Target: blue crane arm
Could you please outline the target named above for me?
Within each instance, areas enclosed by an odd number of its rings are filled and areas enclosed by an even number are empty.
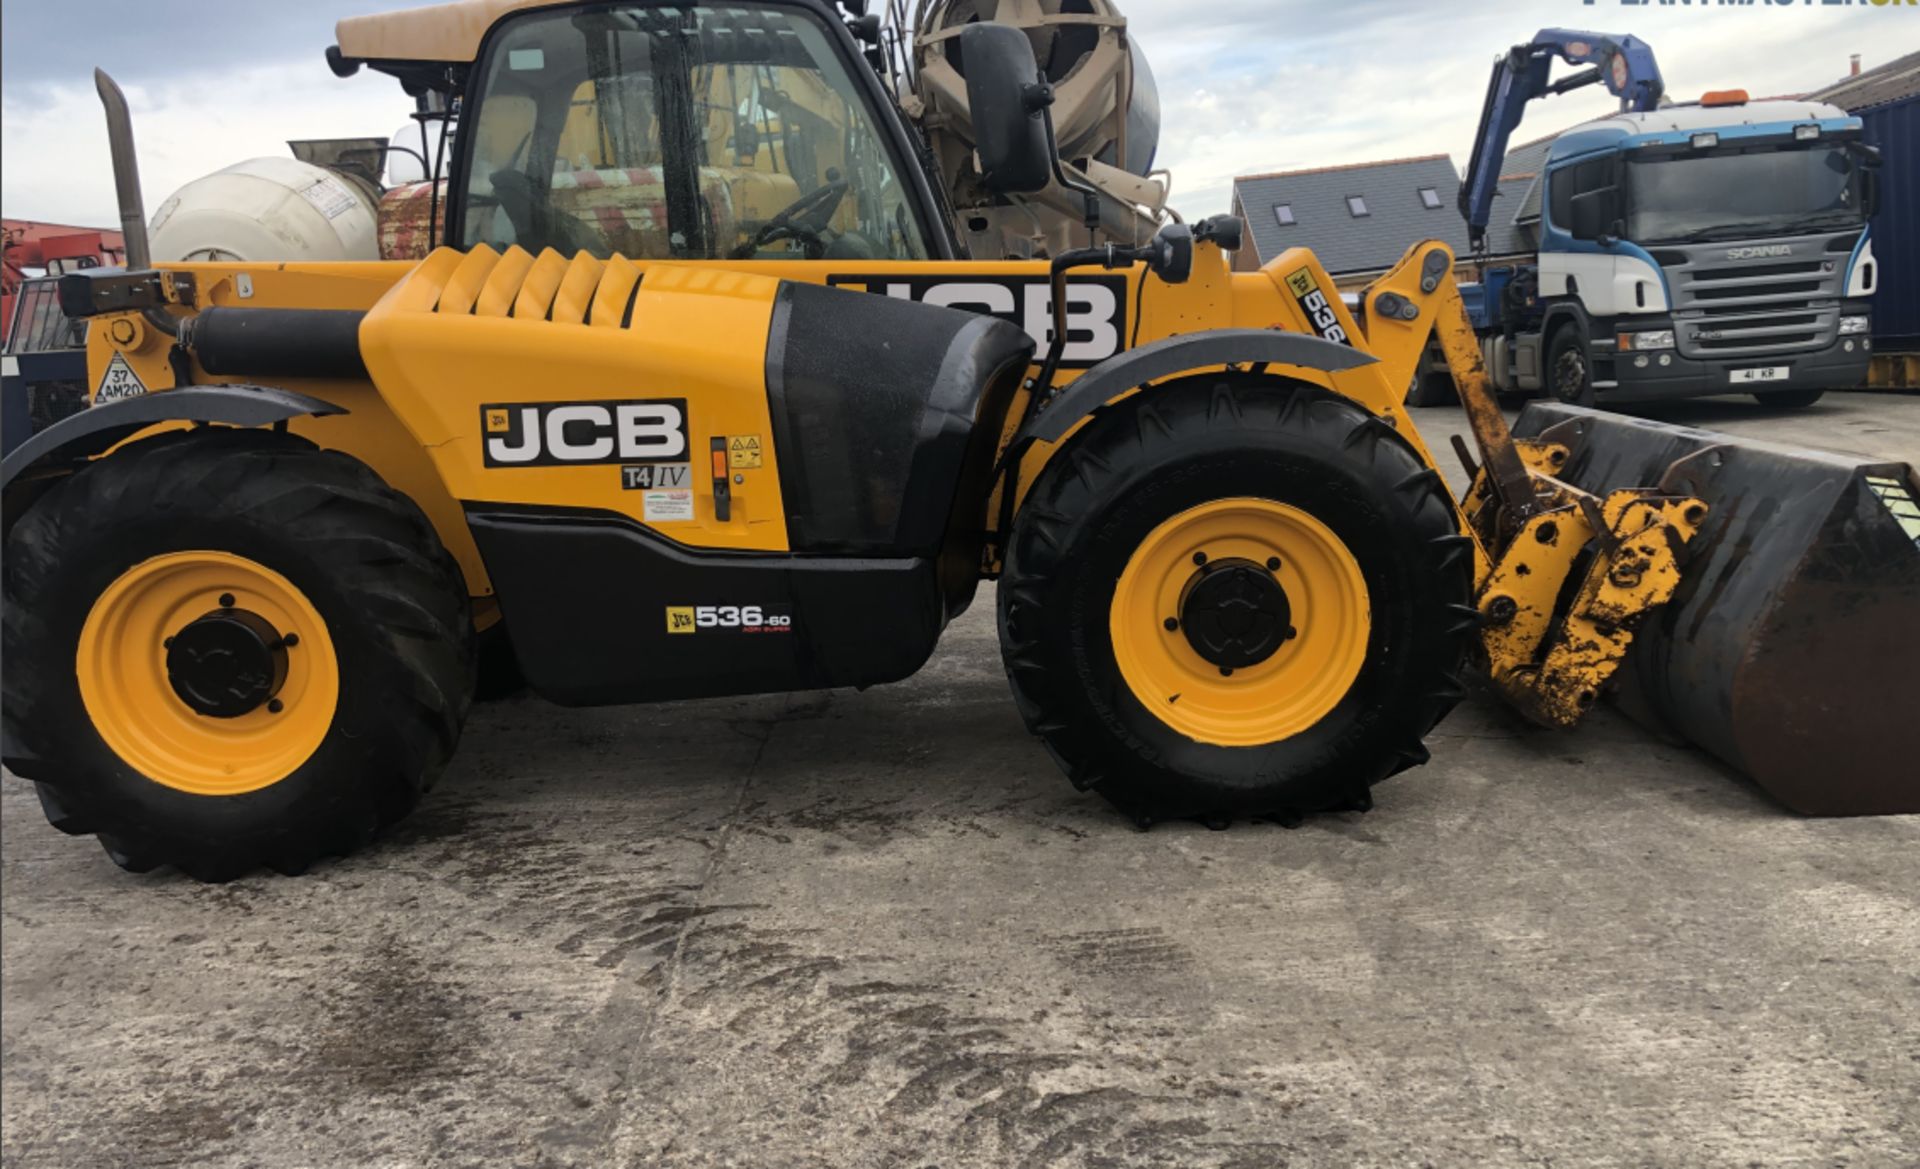
[[[1458,204],[1467,222],[1470,242],[1476,251],[1483,250],[1493,200],[1510,138],[1530,101],[1599,82],[1620,99],[1622,111],[1650,111],[1657,107],[1665,88],[1651,47],[1638,38],[1565,29],[1542,29],[1530,43],[1513,46],[1494,66]],[[1554,82],[1548,82],[1553,58],[1589,67]]]

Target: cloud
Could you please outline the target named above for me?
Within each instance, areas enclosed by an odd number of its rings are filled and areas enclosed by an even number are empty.
[[[133,117],[144,199],[149,216],[169,194],[193,179],[251,157],[289,155],[286,140],[312,137],[385,136],[407,121],[412,104],[391,79],[364,75],[342,82],[320,65],[303,73],[283,68],[259,68],[231,72],[221,78],[125,86]],[[32,116],[17,116],[10,105],[0,116],[0,205],[9,217],[102,226],[117,225],[118,217],[103,112],[92,86],[46,86]],[[246,94],[272,95],[255,100],[235,99]]]
[[[1174,171],[1174,205],[1190,218],[1225,210],[1236,174],[1445,152],[1464,162],[1494,55],[1544,25],[1594,26],[1637,34],[1655,46],[1675,97],[1738,85],[1758,95],[1809,90],[1843,74],[1848,52],[1862,52],[1869,67],[1898,54],[1889,28],[1906,14],[1876,7],[1632,7],[1567,0],[1482,0],[1473,4],[1439,4],[1429,0],[1118,0],[1155,70],[1162,94],[1163,124],[1158,164]],[[6,0],[0,99],[0,205],[9,216],[110,225],[117,220],[102,117],[89,80],[92,65],[103,64],[125,84],[132,104],[148,209],[190,179],[248,157],[286,154],[286,138],[387,134],[403,123],[411,105],[390,79],[366,73],[342,82],[327,71],[320,57],[340,16],[406,5],[376,0],[198,0],[191,4]],[[1588,91],[1536,104],[1517,138],[1537,137],[1611,108],[1604,94]]]
[[[272,63],[310,70],[321,66],[322,50],[333,41],[333,22],[348,15],[402,6],[378,0],[324,0],[318,3],[289,0],[194,0],[189,5],[148,0],[4,0],[5,37],[0,46],[8,111],[46,102],[62,86],[87,86],[93,67],[105,68],[124,84],[145,84],[162,79],[217,79]]]
[[[190,5],[118,0],[6,0],[0,99],[0,207],[10,217],[110,227],[119,223],[103,115],[92,81],[92,68],[103,67],[125,88],[131,109],[148,214],[169,194],[192,179],[254,156],[287,156],[286,139],[389,134],[406,120],[412,105],[392,79],[364,74],[344,82],[327,71],[322,55],[339,17],[403,5],[375,0],[322,0],[317,4],[275,0],[198,0]]]

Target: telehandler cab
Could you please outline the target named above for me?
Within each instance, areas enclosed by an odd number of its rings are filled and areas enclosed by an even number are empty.
[[[1579,488],[1562,475],[1604,418],[1580,411],[1531,440],[1513,440],[1487,387],[1443,243],[1419,243],[1348,312],[1312,254],[1290,250],[1257,274],[1228,271],[1237,223],[1171,224],[1146,245],[1066,251],[1044,261],[965,261],[911,137],[843,19],[818,0],[726,4],[467,2],[341,22],[335,65],[364,62],[461,111],[443,245],[418,263],[147,265],[126,106],[102,75],[129,239],[129,270],[79,273],[62,283],[66,311],[88,317],[97,406],[37,436],[5,460],[5,756],[62,831],[93,834],[129,870],[170,863],[206,881],[348,853],[412,808],[452,755],[472,695],[478,640],[504,636],[533,690],[563,704],[611,703],[886,683],[914,673],[984,577],[996,578],[1000,640],[1018,709],[1068,776],[1144,823],[1368,808],[1373,783],[1428,758],[1422,739],[1460,697],[1472,666],[1531,719],[1564,727],[1590,707],[1645,621],[1683,582],[1677,555],[1713,515],[1681,478]],[[1019,29],[982,22],[959,34],[982,179],[1010,200],[1063,178],[1046,116],[1049,90]],[[1453,499],[1399,399],[1435,328],[1446,343],[1478,447],[1470,492]],[[793,196],[777,215],[737,219],[733,191],[770,159]],[[779,142],[739,141],[716,160],[711,122],[780,108]],[[582,93],[594,107],[598,144],[583,166],[558,151]],[[714,70],[752,80],[732,110],[713,110]]]

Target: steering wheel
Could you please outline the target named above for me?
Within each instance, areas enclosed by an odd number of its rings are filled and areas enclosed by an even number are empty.
[[[496,200],[510,223],[521,246],[530,251],[538,251],[534,244],[553,247],[567,256],[582,250],[594,251],[596,242],[589,228],[573,216],[561,212],[553,206],[546,192],[540,190],[529,176],[518,170],[504,169],[491,173],[490,180]]]
[[[770,218],[749,241],[733,248],[730,259],[752,259],[761,248],[771,243],[790,238],[799,240],[807,259],[819,259],[825,255],[827,245],[822,233],[826,231],[828,222],[849,189],[850,183],[839,176],[837,168],[829,168],[827,183],[804,194]]]

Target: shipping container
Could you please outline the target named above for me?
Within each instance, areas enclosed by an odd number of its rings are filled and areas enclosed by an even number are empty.
[[[1920,353],[1920,93],[1854,112],[1863,120],[1865,139],[1882,150],[1879,206],[1871,222],[1871,238],[1878,274],[1878,286],[1873,295],[1872,310],[1875,347],[1877,353]]]

